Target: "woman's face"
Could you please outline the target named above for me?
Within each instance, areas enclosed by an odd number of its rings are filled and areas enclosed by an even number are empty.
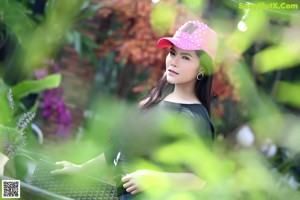
[[[199,59],[196,53],[196,51],[192,50],[184,50],[179,48],[175,46],[172,46],[169,53],[166,58],[166,69],[167,81],[172,84],[180,84],[191,83],[195,83],[197,79],[196,78],[198,73],[200,72],[199,67]]]

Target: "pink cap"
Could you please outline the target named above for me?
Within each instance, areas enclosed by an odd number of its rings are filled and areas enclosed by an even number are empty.
[[[174,45],[178,47],[179,48],[187,50],[202,50],[204,51],[211,56],[212,60],[213,59],[215,58],[218,46],[218,40],[216,32],[211,29],[205,24],[203,22],[195,21],[188,21],[178,29],[173,37],[165,37],[158,40],[157,46],[160,48],[168,47],[172,45]]]

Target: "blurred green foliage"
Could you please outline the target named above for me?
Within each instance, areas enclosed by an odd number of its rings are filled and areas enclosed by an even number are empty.
[[[11,88],[13,96],[14,104],[16,106],[12,112],[9,107],[9,102],[7,97],[9,86],[8,86],[2,82],[1,87],[2,91],[0,91],[1,106],[3,109],[3,111],[0,116],[0,122],[1,124],[12,125],[12,121],[14,117],[14,113],[18,114],[24,109],[24,105],[22,105],[21,99],[25,97],[30,94],[38,94],[44,90],[57,87],[60,83],[61,81],[61,77],[61,74],[51,75],[44,78],[40,80],[29,80],[23,81]],[[33,107],[31,111],[36,112],[37,107]],[[25,110],[26,112],[26,107]]]
[[[151,24],[154,30],[155,31],[161,34],[165,34],[169,32],[171,30],[176,18],[176,7],[174,4],[166,3],[162,3],[155,5],[151,13]],[[162,18],[161,13],[164,13],[164,15]]]
[[[3,145],[7,149],[15,149],[18,155],[12,158],[8,165],[6,174],[19,179],[23,180],[25,174],[20,174],[28,171],[28,161],[35,152],[30,152],[23,149],[25,136],[28,139],[26,148],[31,150],[35,148],[32,144],[36,145],[36,137],[34,137],[30,126],[27,127],[26,134],[20,132],[16,135],[14,131],[7,131],[16,129],[18,120],[24,115],[21,114],[29,111],[36,113],[38,106],[37,96],[44,90],[58,87],[61,83],[61,74],[47,76],[39,80],[35,80],[34,71],[39,68],[44,67],[46,61],[57,56],[57,53],[66,42],[66,35],[76,20],[76,16],[79,12],[85,1],[78,0],[62,1],[51,0],[47,1],[44,12],[45,17],[35,16],[32,10],[28,7],[33,1],[4,0],[0,2],[0,106],[1,110],[0,115],[1,135],[1,151],[7,152],[2,149]],[[15,102],[13,111],[10,108],[7,95],[10,87],[12,90],[12,100]],[[26,105],[26,100],[34,101]],[[25,122],[29,125],[29,121]],[[42,1],[37,2],[42,4]],[[22,145],[20,145],[22,139]]]
[[[298,41],[293,39],[284,44],[275,45],[268,48],[262,51],[255,55],[254,59],[255,67],[256,70],[261,73],[264,73],[272,71],[284,69],[296,66],[300,64],[299,54],[298,53],[300,52],[299,45],[300,41]]]
[[[15,0],[11,1],[1,1],[0,8],[0,12],[2,17],[1,26],[4,26],[6,31],[6,38],[10,38],[14,44],[10,57],[7,56],[5,62],[1,64],[1,70],[5,69],[3,73],[4,80],[10,84],[14,84],[22,80],[30,78],[34,69],[44,66],[44,63],[49,59],[55,57],[58,51],[65,42],[67,32],[68,32],[76,20],[76,16],[79,12],[84,2],[83,0],[60,1],[52,0],[47,2],[45,9],[45,17],[38,23],[33,20],[30,16],[30,10],[21,3]]]

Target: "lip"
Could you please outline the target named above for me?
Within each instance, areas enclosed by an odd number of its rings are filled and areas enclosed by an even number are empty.
[[[178,73],[170,69],[168,69],[168,74],[171,75],[178,75]]]

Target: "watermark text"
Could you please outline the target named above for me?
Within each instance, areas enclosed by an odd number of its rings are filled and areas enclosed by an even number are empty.
[[[261,9],[274,9],[291,10],[295,10],[299,9],[299,5],[298,4],[284,3],[273,2],[269,3],[264,2],[254,3],[241,3],[243,2],[239,3],[239,9],[254,9],[252,10]]]

